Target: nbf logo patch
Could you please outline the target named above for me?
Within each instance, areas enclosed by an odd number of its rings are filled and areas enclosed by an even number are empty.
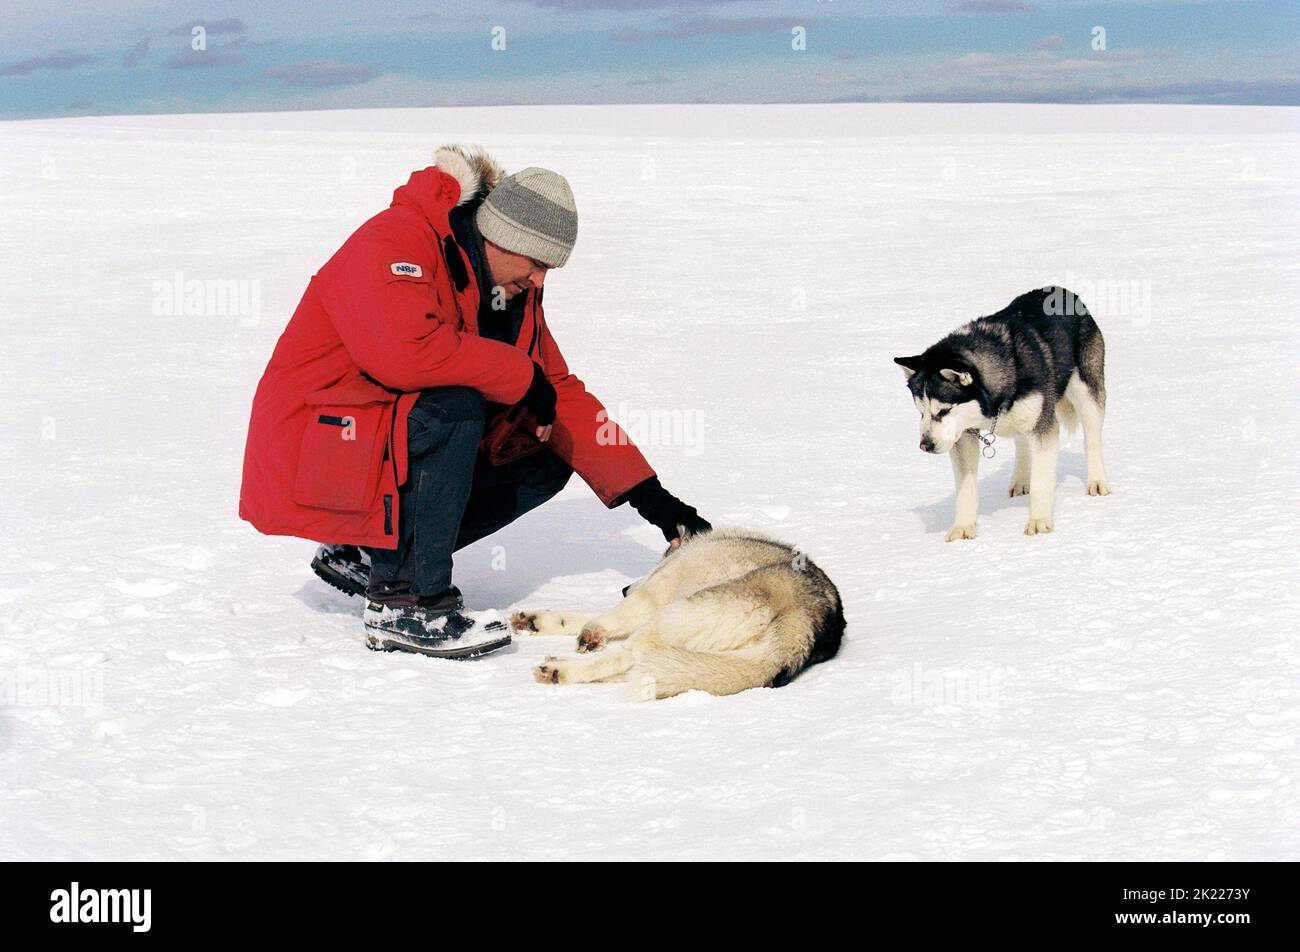
[[[422,268],[417,264],[406,262],[391,263],[391,270],[393,274],[402,277],[419,278],[423,276]]]

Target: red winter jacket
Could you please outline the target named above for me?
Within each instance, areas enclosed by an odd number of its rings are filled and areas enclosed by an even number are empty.
[[[515,404],[529,388],[534,360],[541,365],[557,393],[557,415],[548,446],[574,468],[607,506],[654,473],[642,454],[608,418],[600,402],[571,374],[545,322],[538,290],[529,288],[518,338],[513,346],[477,334],[479,291],[473,279],[460,291],[448,271],[449,254],[459,257],[459,274],[473,273],[467,257],[455,242],[448,219],[449,210],[474,195],[462,195],[462,182],[435,166],[414,172],[406,185],[396,190],[391,206],[362,225],[314,277],[279,340],[254,396],[244,460],[239,516],[264,533],[393,550],[398,536],[397,490],[407,479],[407,415],[422,389],[450,385],[468,386],[498,404]],[[510,424],[501,412],[484,435],[485,445]]]

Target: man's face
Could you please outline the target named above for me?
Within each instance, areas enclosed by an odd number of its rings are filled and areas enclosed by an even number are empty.
[[[516,254],[484,239],[484,247],[489,273],[494,284],[501,288],[507,301],[530,287],[540,288],[543,286],[546,274],[549,269],[544,265],[527,256]]]

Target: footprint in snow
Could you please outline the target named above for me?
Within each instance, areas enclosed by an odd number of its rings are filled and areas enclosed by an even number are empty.
[[[131,582],[118,578],[109,584],[117,591],[134,598],[156,598],[171,594],[180,588],[180,582],[151,578],[138,582]]]

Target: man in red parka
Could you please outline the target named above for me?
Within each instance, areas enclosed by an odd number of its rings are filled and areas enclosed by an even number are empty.
[[[499,529],[550,498],[577,472],[610,509],[627,501],[671,542],[711,527],[695,510],[664,490],[645,459],[569,369],[546,325],[541,304],[546,273],[565,264],[576,239],[577,212],[568,182],[555,172],[531,167],[508,177],[488,155],[447,145],[436,153],[436,165],[413,173],[388,208],[363,224],[313,278],[279,341],[255,393],[244,462],[239,515],[264,533],[291,535],[323,542],[312,564],[318,576],[348,594],[365,594],[365,630],[369,647],[461,658],[481,655],[510,643],[509,629],[498,613],[469,613],[451,580],[452,552]]]

